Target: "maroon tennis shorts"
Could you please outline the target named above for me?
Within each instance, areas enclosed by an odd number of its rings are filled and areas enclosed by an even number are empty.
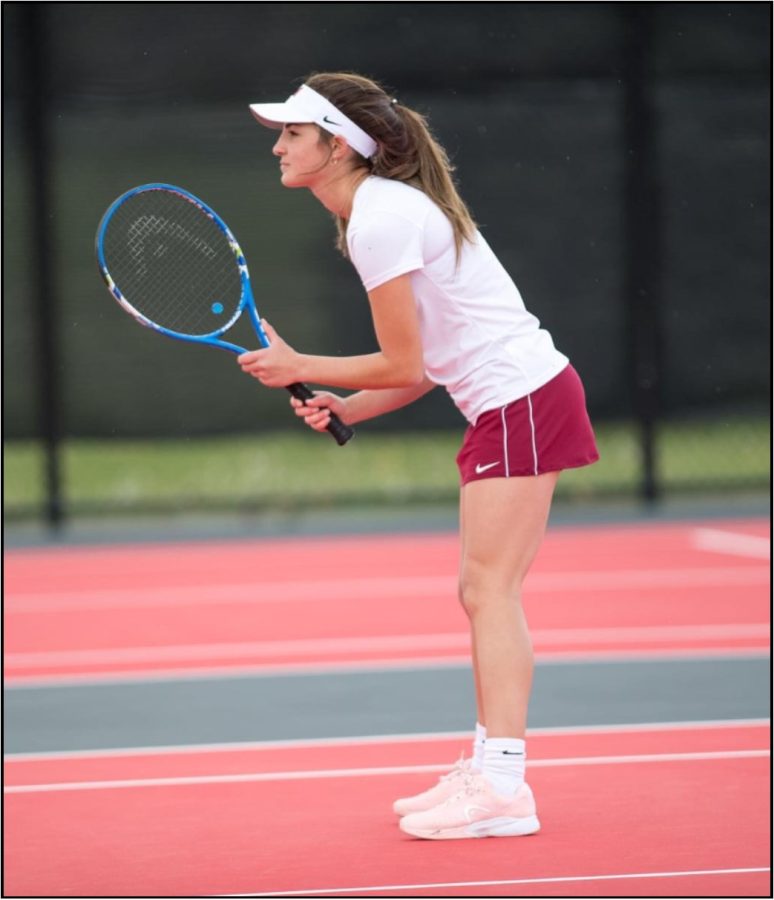
[[[476,423],[467,429],[457,460],[462,485],[481,478],[527,476],[588,465],[598,460],[599,456],[592,427],[587,413],[583,385],[573,366],[569,364],[562,372],[536,391],[503,407],[487,411],[480,415]]]

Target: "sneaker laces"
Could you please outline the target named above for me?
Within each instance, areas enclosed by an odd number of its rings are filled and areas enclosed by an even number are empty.
[[[457,778],[460,775],[465,776],[469,773],[470,767],[470,760],[466,760],[465,756],[463,751],[458,761],[454,765],[451,771],[441,777],[440,781],[446,781]]]
[[[473,796],[482,792],[483,786],[481,776],[468,770],[462,772],[463,783],[459,790],[453,795],[445,800],[442,805],[448,805],[459,800],[463,796]]]

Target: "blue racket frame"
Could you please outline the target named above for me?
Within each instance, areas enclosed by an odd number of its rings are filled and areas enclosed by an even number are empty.
[[[99,225],[96,238],[96,252],[100,273],[110,292],[120,305],[141,324],[169,337],[193,343],[218,347],[238,355],[247,352],[246,348],[220,338],[234,324],[246,310],[262,347],[268,347],[270,343],[263,327],[256,307],[245,257],[234,235],[220,216],[198,197],[179,187],[164,183],[148,183],[126,192],[115,200],[106,211]],[[202,335],[192,335],[168,329],[147,318],[132,305],[131,300],[123,294],[110,275],[104,256],[104,234],[113,215],[130,197],[152,190],[160,190],[177,194],[196,206],[213,221],[224,234],[236,258],[242,289],[240,301],[235,312],[227,322],[212,332]]]
[[[246,348],[222,339],[222,335],[232,327],[246,309],[261,346],[268,347],[270,342],[261,323],[255,303],[246,260],[234,235],[220,216],[199,198],[182,188],[164,183],[149,183],[129,190],[116,199],[107,209],[98,227],[96,238],[96,253],[99,271],[111,294],[120,305],[141,324],[171,338],[196,344],[213,346],[238,355],[247,352]],[[132,196],[154,190],[170,192],[180,196],[197,207],[215,223],[225,236],[236,259],[242,290],[240,301],[235,312],[227,322],[214,331],[201,335],[193,335],[175,331],[161,326],[149,319],[137,310],[114,282],[107,267],[104,252],[104,237],[107,227],[115,212]],[[331,414],[330,422],[327,429],[341,447],[353,437],[355,431],[339,419],[335,414]],[[296,398],[303,401],[313,398],[314,394],[305,384],[295,383],[287,386],[287,390]]]

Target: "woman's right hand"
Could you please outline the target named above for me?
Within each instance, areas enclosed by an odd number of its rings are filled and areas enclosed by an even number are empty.
[[[345,414],[346,404],[345,399],[326,391],[314,392],[314,396],[307,400],[303,401],[291,396],[290,403],[294,410],[296,415],[304,419],[305,424],[314,430],[320,432],[325,431],[330,423],[332,413],[336,415],[347,425]]]

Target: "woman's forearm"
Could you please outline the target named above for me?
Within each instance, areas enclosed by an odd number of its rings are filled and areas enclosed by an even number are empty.
[[[362,390],[345,398],[345,419],[349,425],[385,414],[403,407],[415,401],[435,387],[435,383],[425,377],[419,384],[407,387],[392,388],[372,390]]]
[[[423,384],[424,374],[420,364],[409,357],[402,359],[391,359],[382,352],[377,352],[372,354],[344,357],[300,355],[300,381],[340,388],[357,390],[414,389]]]

